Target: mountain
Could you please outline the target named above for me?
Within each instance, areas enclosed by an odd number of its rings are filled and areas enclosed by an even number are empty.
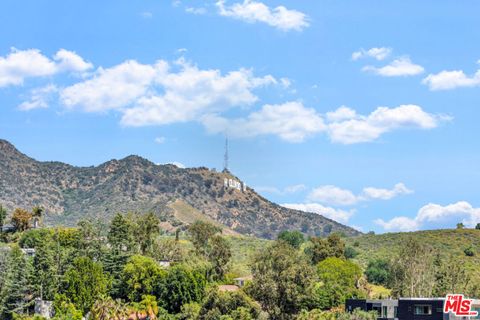
[[[248,187],[243,190],[243,183],[229,172],[218,172],[204,168],[191,168],[183,169],[173,165],[157,165],[139,156],[129,156],[120,160],[111,160],[98,166],[78,167],[59,162],[39,162],[21,153],[11,143],[0,139],[0,204],[11,210],[18,207],[27,208],[39,205],[46,209],[46,223],[51,225],[55,224],[74,225],[82,218],[93,217],[109,220],[115,213],[133,211],[141,212],[154,211],[162,221],[162,227],[171,231],[180,226],[184,226],[199,218],[225,226],[228,232],[273,239],[281,230],[300,230],[306,234],[323,236],[338,231],[350,236],[360,234],[356,230],[314,213],[307,213],[282,207],[267,200]],[[240,189],[224,185],[225,179],[234,186],[239,185]]]

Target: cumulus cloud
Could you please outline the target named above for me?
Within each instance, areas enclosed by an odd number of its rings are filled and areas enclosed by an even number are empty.
[[[350,190],[344,189],[331,185],[325,185],[313,189],[307,197],[309,201],[316,202],[333,205],[339,205],[343,206],[356,204],[359,200],[357,196],[353,194]]]
[[[86,62],[74,52],[63,49],[60,50],[54,55],[53,60],[44,55],[37,49],[20,50],[12,48],[9,54],[4,57],[0,57],[0,87],[12,85],[22,85],[27,78],[42,77],[50,76],[62,72],[75,72],[84,71],[92,67],[91,63]]]
[[[18,107],[20,110],[25,111],[42,108],[48,108],[48,103],[51,99],[53,94],[57,92],[58,90],[56,86],[52,84],[46,86],[38,88],[32,90],[30,94],[30,99],[21,103]]]
[[[146,94],[147,90],[155,78],[166,74],[168,66],[165,62],[160,61],[153,65],[147,65],[141,64],[133,60],[129,60],[108,69],[99,68],[95,73],[93,77],[84,81],[65,88],[60,93],[60,99],[63,104],[70,108],[80,108],[88,112],[98,112],[122,108],[127,106]]]
[[[422,83],[428,86],[430,90],[434,91],[441,90],[449,90],[462,87],[476,87],[480,86],[480,69],[475,74],[471,76],[467,76],[462,70],[455,70],[453,71],[442,71],[436,74],[430,74],[425,78],[423,79]]]
[[[405,128],[430,129],[437,127],[441,121],[450,120],[449,116],[431,114],[426,112],[420,107],[416,105],[402,105],[395,108],[379,107],[367,116],[357,115],[355,111],[346,107],[342,107],[333,112],[327,114],[327,118],[330,122],[327,124],[329,137],[333,142],[345,144],[350,144],[374,141],[379,138],[382,134],[398,129]]]
[[[402,183],[397,183],[392,189],[388,189],[369,187],[363,189],[362,198],[371,199],[389,200],[399,195],[411,194],[414,191],[409,189]]]
[[[196,15],[203,15],[207,13],[207,9],[202,7],[197,7],[199,8],[193,7],[187,7],[186,9],[185,7],[185,12]]]
[[[455,219],[455,221],[461,220],[467,227],[474,227],[480,220],[480,208],[476,208],[466,201],[461,201],[444,206],[437,204],[430,203],[422,207],[414,218],[411,218],[404,216],[395,217],[388,221],[384,221],[383,219],[378,219],[373,221],[388,231],[414,231],[423,227],[427,224],[441,223]]]
[[[311,202],[316,202],[336,206],[349,206],[354,205],[362,201],[381,200],[388,200],[398,196],[413,193],[413,191],[409,189],[402,183],[398,183],[391,189],[369,187],[365,187],[360,194],[356,195],[351,191],[347,189],[343,189],[333,185],[326,185],[318,187],[312,190],[306,199]]]
[[[307,187],[303,184],[298,184],[294,185],[288,186],[282,189],[276,188],[278,187],[264,186],[259,186],[253,188],[258,192],[262,192],[281,195],[286,195],[298,193],[303,191],[307,189]]]
[[[344,210],[327,207],[317,203],[309,203],[305,204],[299,203],[286,203],[281,205],[284,207],[305,212],[310,212],[322,215],[335,221],[343,223],[347,223],[350,218],[355,214],[355,209],[349,210]]]
[[[362,49],[353,53],[352,54],[352,60],[356,61],[362,58],[365,58],[370,57],[380,61],[385,59],[386,58],[391,54],[392,50],[391,48],[383,47],[375,47],[368,50]]]
[[[230,17],[250,23],[261,22],[269,25],[283,31],[289,31],[291,30],[300,31],[309,26],[308,18],[307,15],[299,11],[287,9],[285,6],[279,6],[272,9],[262,2],[251,0],[246,0],[242,3],[235,3],[227,7],[224,0],[216,1],[216,4],[220,15]]]
[[[216,133],[227,132],[229,136],[236,137],[252,137],[260,135],[277,135],[282,139],[289,142],[302,142],[306,137],[311,136],[326,129],[322,117],[313,109],[307,108],[300,102],[287,102],[287,103],[276,105],[265,105],[258,111],[251,113],[247,118],[229,119],[216,115],[209,115],[204,117],[202,121],[207,130],[212,133]]]
[[[161,136],[160,137],[156,137],[154,140],[155,143],[159,144],[163,144],[166,140],[166,138]]]
[[[382,67],[366,66],[361,69],[366,72],[371,72],[378,75],[386,77],[411,76],[417,75],[423,73],[425,69],[421,65],[415,64],[407,57],[402,57],[393,61],[389,64]]]
[[[271,76],[255,77],[250,70],[242,69],[224,75],[218,70],[201,70],[194,66],[183,64],[180,73],[167,73],[157,79],[156,84],[162,86],[164,94],[153,94],[144,96],[136,101],[135,106],[125,110],[122,119],[123,124],[129,126],[157,125],[197,120],[208,114],[225,111],[233,107],[242,107],[249,106],[256,102],[259,98],[251,91],[257,88],[277,83],[276,79]]]

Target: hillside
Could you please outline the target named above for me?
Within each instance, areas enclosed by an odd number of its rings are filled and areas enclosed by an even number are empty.
[[[411,232],[378,234],[380,235],[367,234],[355,237],[345,239],[348,246],[352,246],[359,253],[356,259],[364,267],[367,265],[369,260],[379,258],[386,259],[390,259],[394,257],[408,238],[412,237],[422,243],[431,247],[437,252],[446,257],[453,257],[460,264],[464,264],[474,278],[480,280],[480,271],[478,267],[480,264],[480,230],[464,229],[446,229],[444,230],[434,230]],[[472,245],[475,255],[471,257],[465,255],[464,249]]]
[[[172,165],[157,165],[139,156],[129,156],[120,160],[111,160],[95,167],[77,167],[58,162],[39,162],[21,153],[11,143],[0,139],[0,203],[11,210],[17,207],[30,208],[38,204],[46,209],[46,223],[51,225],[55,224],[74,225],[81,219],[87,217],[95,217],[108,220],[117,212],[138,211],[142,212],[153,211],[161,218],[163,227],[168,230],[173,230],[202,217],[209,221],[213,221],[226,227],[229,233],[249,235],[266,238],[273,238],[281,230],[301,230],[306,234],[325,236],[330,232],[342,232],[348,235],[359,235],[358,231],[317,214],[303,212],[282,207],[267,200],[248,187],[244,191],[224,185],[224,179],[241,180],[227,172],[218,172],[204,168],[192,168],[182,169]]]

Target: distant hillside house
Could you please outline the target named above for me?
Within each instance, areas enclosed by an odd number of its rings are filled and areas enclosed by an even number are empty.
[[[159,260],[159,265],[166,268],[170,267],[171,261],[167,260],[161,260],[160,262]]]
[[[243,287],[246,283],[251,281],[253,280],[253,276],[251,275],[248,276],[235,278],[234,280],[235,284],[239,287]]]

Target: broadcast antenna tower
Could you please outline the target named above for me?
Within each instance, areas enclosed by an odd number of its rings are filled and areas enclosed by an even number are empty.
[[[228,145],[228,136],[226,136],[225,139],[225,146],[224,163],[224,171],[228,171],[229,162]]]

